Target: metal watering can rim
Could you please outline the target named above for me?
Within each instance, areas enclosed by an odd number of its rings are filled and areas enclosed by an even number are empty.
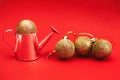
[[[14,33],[17,35],[32,35],[37,33],[38,32],[34,33],[28,34],[24,34]]]

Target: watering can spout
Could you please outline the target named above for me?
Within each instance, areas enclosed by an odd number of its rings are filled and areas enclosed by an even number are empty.
[[[50,27],[52,31],[53,32],[59,34],[61,33],[57,30],[57,29],[52,26]]]
[[[51,32],[39,43],[39,50],[41,50],[46,44],[50,39],[54,33],[60,34],[60,33],[57,29],[52,26],[49,28],[51,28]]]

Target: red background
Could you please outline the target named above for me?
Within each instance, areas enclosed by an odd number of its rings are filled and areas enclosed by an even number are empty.
[[[120,49],[119,51],[120,45],[120,1],[118,0],[0,0],[0,80],[89,80],[120,80]],[[113,51],[111,56],[105,60],[101,61],[89,58],[82,58],[74,56],[72,59],[63,61],[64,60],[60,60],[54,56],[53,56],[49,59],[46,58],[49,52],[51,52],[54,48],[57,41],[62,38],[63,35],[70,30],[71,30],[75,32],[87,32],[92,34],[100,38],[105,38],[111,41],[113,45]],[[2,37],[3,31],[4,31],[9,28],[15,30],[17,23],[23,19],[29,19],[33,20],[36,24],[38,29],[38,35],[39,41],[43,39],[50,31],[50,30],[49,26],[53,26],[57,28],[61,33],[60,35],[54,35],[50,41],[46,45],[41,52],[41,56],[38,60],[30,62],[22,62],[15,59],[13,51],[3,42]],[[16,45],[15,44],[12,36],[11,34],[8,38],[8,39],[12,46]]]

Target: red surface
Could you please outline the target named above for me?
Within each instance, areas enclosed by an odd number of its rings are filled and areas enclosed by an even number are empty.
[[[54,0],[4,0],[0,0],[0,80],[89,80],[120,80],[120,36],[119,38],[120,32],[120,1],[118,0],[58,0],[60,1]],[[74,56],[72,59],[63,61],[64,60],[60,60],[54,56],[53,56],[49,59],[46,58],[49,52],[53,50],[57,41],[62,38],[62,37],[68,30],[72,30],[76,32],[87,32],[92,34],[100,38],[106,38],[112,41],[113,47],[113,51],[111,56],[107,59],[103,61],[99,61],[94,59],[88,58],[82,58]],[[17,23],[21,20],[26,18],[31,19],[36,23],[38,30],[38,35],[39,41],[47,35],[50,31],[50,30],[49,26],[53,26],[57,28],[61,33],[61,35],[54,35],[47,45],[44,48],[41,52],[41,56],[38,60],[31,62],[22,62],[15,59],[13,51],[3,42],[2,37],[3,31],[11,27],[14,31],[15,30]],[[13,37],[9,37],[13,35],[12,34],[6,35],[10,43],[14,45],[15,44],[12,38],[15,38]]]

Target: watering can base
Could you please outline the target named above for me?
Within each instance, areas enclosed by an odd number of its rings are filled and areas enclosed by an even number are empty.
[[[27,62],[34,61],[40,58],[40,56],[38,56],[32,59],[25,59],[15,56],[15,57],[17,60]]]

